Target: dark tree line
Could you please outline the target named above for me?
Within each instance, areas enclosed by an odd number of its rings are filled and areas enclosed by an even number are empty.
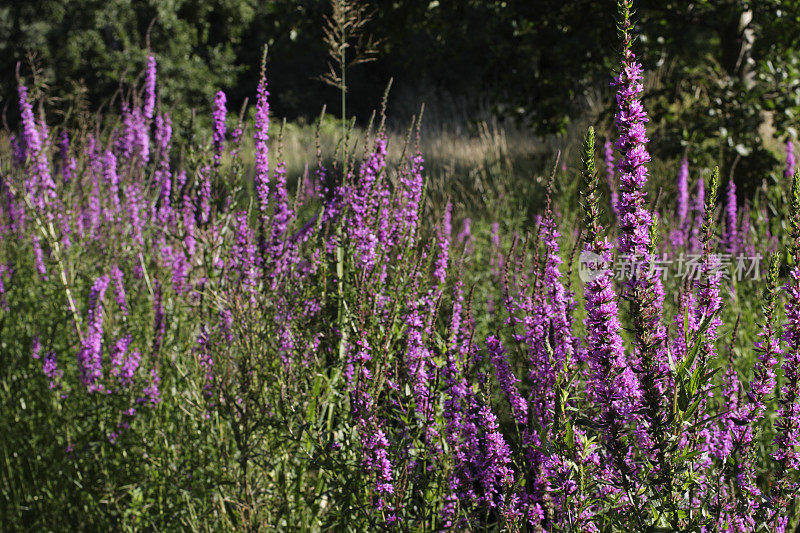
[[[128,86],[141,74],[149,45],[159,62],[163,105],[173,106],[185,120],[191,108],[207,109],[215,90],[226,90],[233,109],[254,91],[263,44],[269,44],[269,73],[275,113],[290,118],[315,116],[323,104],[337,113],[337,92],[316,79],[326,71],[327,54],[323,40],[323,18],[330,10],[329,0],[173,0],[43,0],[24,2],[5,0],[0,5],[0,90],[10,123],[14,123],[16,63],[23,62],[22,74],[31,78],[29,55],[39,70],[38,80],[48,97],[93,110],[110,100],[121,85]],[[543,133],[562,132],[570,121],[600,107],[601,123],[610,124],[610,72],[616,63],[615,8],[611,0],[369,0],[373,16],[366,29],[379,40],[377,61],[356,67],[349,75],[349,109],[363,121],[378,102],[388,79],[394,77],[394,94],[414,95],[423,86],[524,123]],[[796,53],[800,36],[800,2],[796,0],[640,0],[637,15],[642,38],[636,47],[652,76],[647,105],[659,122],[659,149],[675,155],[689,146],[708,154],[707,146],[722,147],[713,156],[729,164],[739,155],[741,169],[762,165],[767,157],[757,131],[766,120],[782,134],[792,134],[800,104],[800,73]]]

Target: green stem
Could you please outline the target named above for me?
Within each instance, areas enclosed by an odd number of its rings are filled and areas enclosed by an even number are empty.
[[[343,38],[343,42],[340,45],[341,75],[341,97],[342,119],[342,131],[343,151],[343,158],[342,171],[344,177],[346,170],[347,156],[346,129],[346,88],[346,47],[346,38]]]

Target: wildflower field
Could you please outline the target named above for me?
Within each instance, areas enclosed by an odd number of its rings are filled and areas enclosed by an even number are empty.
[[[608,79],[615,92],[613,127],[596,124],[583,131],[569,166],[560,152],[547,153],[547,170],[505,182],[503,150],[470,175],[479,190],[469,202],[462,181],[443,182],[428,175],[424,111],[400,133],[387,126],[393,100],[389,91],[366,128],[353,125],[321,114],[315,132],[300,141],[270,113],[269,60],[265,52],[251,112],[230,110],[223,90],[200,112],[210,116],[211,130],[173,124],[171,109],[162,104],[158,56],[151,54],[136,81],[122,87],[114,103],[74,128],[48,122],[38,90],[18,77],[19,126],[0,145],[0,531],[269,531],[800,532],[800,173],[791,139],[785,146],[785,168],[764,168],[763,183],[744,194],[736,189],[735,168],[706,167],[690,145],[679,165],[650,161],[644,77],[630,0],[619,0],[620,56]],[[651,167],[668,176],[669,188],[651,187]],[[345,93],[344,68],[329,80]]]

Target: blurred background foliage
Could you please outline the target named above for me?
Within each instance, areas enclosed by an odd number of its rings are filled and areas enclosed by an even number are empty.
[[[325,102],[330,113],[339,113],[338,91],[317,80],[327,69],[327,53],[323,39],[323,19],[331,11],[329,0],[43,0],[29,1],[3,0],[0,6],[0,95],[8,125],[16,126],[16,64],[26,79],[36,72],[36,84],[50,100],[61,100],[59,107],[90,112],[110,103],[118,89],[132,86],[142,74],[148,46],[158,59],[162,106],[173,107],[176,120],[187,121],[195,107],[204,118],[215,90],[224,89],[233,111],[254,93],[263,43],[269,45],[269,74],[274,114],[292,121],[311,122]],[[610,131],[613,102],[608,73],[617,62],[614,4],[603,0],[460,0],[368,0],[372,16],[366,30],[379,41],[377,61],[356,67],[348,74],[349,112],[365,123],[390,78],[394,78],[390,115],[397,124],[405,125],[424,100],[429,124],[478,136],[481,120],[497,119],[540,135],[562,136],[590,122]],[[800,70],[797,57],[800,35],[800,0],[640,0],[637,4],[642,56],[649,75],[646,106],[654,120],[649,129],[655,158],[676,159],[687,153],[696,165],[718,164],[729,171],[735,165],[737,179],[746,190],[760,185],[765,169],[777,166],[781,142],[796,136],[795,124],[800,107]]]

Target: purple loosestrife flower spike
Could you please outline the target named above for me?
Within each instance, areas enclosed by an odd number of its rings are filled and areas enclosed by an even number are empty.
[[[110,275],[114,285],[115,300],[121,311],[124,316],[128,317],[128,309],[126,299],[126,295],[122,270],[115,264],[111,269]]]
[[[775,391],[776,381],[776,374],[775,369],[778,362],[778,358],[782,353],[778,336],[776,318],[778,294],[778,283],[780,268],[780,255],[776,253],[771,256],[766,276],[766,281],[762,298],[762,309],[764,316],[764,322],[758,334],[759,339],[755,344],[755,350],[758,355],[758,359],[754,366],[754,376],[751,385],[752,392],[750,398],[753,404],[748,419],[752,420],[754,423],[762,418],[765,412],[765,399]]]
[[[119,213],[121,205],[119,195],[119,177],[117,171],[117,159],[111,150],[107,150],[104,155],[103,162],[103,174],[105,183],[109,186],[109,190],[114,207],[116,212]]]
[[[728,183],[726,205],[726,226],[725,235],[727,251],[731,254],[736,254],[738,246],[738,232],[737,225],[738,215],[736,191],[736,187],[733,179],[731,178]]]
[[[775,440],[776,450],[772,455],[780,464],[777,484],[779,489],[784,490],[788,488],[789,470],[800,470],[800,169],[796,169],[793,178],[791,216],[789,221],[791,241],[790,250],[794,260],[794,265],[789,275],[789,280],[784,289],[788,294],[785,306],[786,322],[783,335],[786,346],[783,365],[783,379],[780,391],[778,417],[775,423],[776,435]]]
[[[470,255],[474,250],[474,240],[471,231],[471,218],[465,218],[462,223],[462,228],[461,232],[457,235],[457,241],[459,244],[464,246],[464,250],[465,254]]]
[[[705,181],[701,178],[698,179],[695,191],[695,196],[692,205],[693,217],[691,235],[689,243],[689,248],[691,252],[695,252],[699,251],[701,246],[700,239],[700,231],[704,215],[705,197]]]
[[[585,141],[583,178],[585,186],[584,201],[586,235],[584,252],[581,256],[581,278],[585,280],[584,295],[586,302],[586,355],[589,367],[586,386],[588,395],[601,409],[600,417],[604,430],[604,442],[621,482],[628,483],[630,467],[627,462],[630,451],[623,443],[624,423],[630,418],[639,396],[637,380],[627,363],[621,332],[616,292],[614,287],[612,262],[613,246],[607,239],[601,236],[603,229],[600,223],[598,184],[594,160],[594,131],[590,128]]]
[[[40,359],[41,355],[41,344],[40,340],[38,336],[34,336],[31,340],[31,357],[36,360]]]
[[[241,211],[235,216],[236,232],[236,241],[233,248],[232,255],[232,267],[235,273],[237,273],[245,293],[249,295],[251,302],[254,306],[256,302],[257,282],[258,271],[256,267],[256,247],[253,241],[252,230],[248,227],[247,215],[247,211]]]
[[[439,252],[435,263],[434,278],[440,285],[444,283],[447,275],[447,269],[449,258],[449,249],[451,240],[452,228],[451,224],[452,204],[448,202],[446,206],[442,221],[438,242]]]
[[[688,160],[684,157],[679,170],[677,180],[677,208],[676,212],[677,218],[677,227],[670,232],[670,240],[673,247],[679,249],[683,247],[687,238],[687,221],[689,209],[688,170]]]
[[[50,172],[49,160],[46,149],[46,132],[41,131],[34,118],[32,107],[28,99],[27,87],[19,85],[18,89],[20,110],[27,157],[32,166],[29,171],[29,176],[25,183],[27,192],[30,196],[32,202],[39,211],[43,211],[48,202],[56,198],[56,188]]]
[[[144,205],[141,191],[137,183],[131,183],[125,187],[126,210],[126,214],[130,223],[130,237],[135,245],[142,249],[144,248],[144,221],[142,218],[142,212]]]
[[[156,77],[157,65],[155,57],[149,54],[147,62],[145,82],[144,107],[143,110],[144,117],[149,120],[153,120],[156,97]]]
[[[271,252],[273,259],[280,262],[282,257],[286,251],[288,244],[285,239],[284,235],[288,228],[294,214],[290,205],[287,187],[286,172],[286,164],[282,160],[276,167],[274,175],[275,180],[273,216],[272,217]]]
[[[422,191],[424,180],[422,175],[424,162],[421,152],[417,149],[416,153],[412,156],[409,164],[402,167],[399,172],[400,192],[402,208],[397,211],[398,216],[397,225],[412,245],[416,239]]]
[[[27,87],[20,85],[18,89],[20,111],[23,128],[23,137],[26,156],[30,158],[35,156],[42,148],[41,138],[36,124],[32,106],[28,99],[28,92]]]
[[[196,228],[195,208],[189,196],[184,196],[184,197],[181,211],[184,231],[184,239],[183,241],[190,259],[194,256],[196,249],[195,226]]]
[[[57,359],[55,353],[51,351],[46,354],[43,359],[42,370],[45,376],[50,379],[49,388],[51,389],[61,389],[61,385],[60,381],[64,374],[63,370],[58,367]]]
[[[213,136],[214,148],[214,164],[217,168],[221,164],[225,141],[226,133],[226,117],[227,113],[226,104],[226,94],[222,91],[218,91],[215,96],[213,116],[214,126]]]
[[[645,123],[649,120],[641,102],[639,94],[643,91],[642,78],[642,65],[635,60],[635,56],[631,48],[630,23],[627,13],[630,0],[621,3],[626,9],[623,23],[625,42],[621,71],[613,83],[617,88],[616,96],[618,107],[615,120],[620,135],[615,147],[620,151],[619,169],[620,191],[619,209],[620,215],[620,252],[646,264],[650,258],[649,248],[650,244],[649,229],[653,222],[651,213],[644,208],[646,194],[643,189],[647,182],[648,172],[646,165],[650,160],[650,156],[646,149],[647,141]]]
[[[702,235],[703,255],[700,269],[701,279],[700,285],[697,295],[696,323],[700,323],[706,317],[713,317],[709,323],[703,335],[705,341],[701,347],[701,356],[704,361],[709,361],[716,356],[716,348],[714,343],[717,338],[717,333],[723,322],[718,315],[723,303],[720,294],[720,288],[723,272],[721,266],[720,256],[714,253],[714,233],[713,229],[717,195],[719,186],[719,168],[715,167],[712,176],[709,193],[706,202]]]
[[[386,152],[387,143],[385,135],[381,134],[375,140],[375,145],[359,169],[359,176],[357,182],[348,188],[346,198],[349,205],[350,218],[347,224],[350,240],[354,242],[356,260],[357,264],[365,270],[370,271],[374,268],[378,260],[378,254],[382,249],[380,245],[387,243],[381,240],[381,236],[386,237],[381,231],[387,222],[387,216],[378,217],[379,210],[384,207],[383,202],[388,194],[383,178],[383,172],[386,165]]]
[[[677,191],[678,195],[677,202],[677,211],[678,221],[681,227],[685,225],[688,216],[689,202],[688,177],[689,176],[688,163],[688,159],[684,156],[679,170],[677,184]]]
[[[115,143],[118,153],[124,158],[129,160],[132,158],[136,141],[136,134],[134,121],[134,117],[127,102],[123,100],[121,105],[122,125],[121,132],[115,132]]]
[[[375,488],[378,497],[376,503],[377,510],[392,512],[393,510],[388,500],[394,493],[393,473],[388,451],[389,442],[384,431],[378,414],[374,410],[374,401],[369,392],[373,375],[367,367],[372,358],[371,353],[371,347],[366,338],[361,338],[355,341],[356,354],[351,358],[350,367],[345,373],[351,377],[348,379],[351,397],[352,413],[356,420],[363,451],[362,466],[369,475],[374,474],[376,479]],[[353,371],[357,371],[357,376],[353,379]]]
[[[111,369],[110,374],[114,377],[124,386],[130,386],[133,382],[135,373],[139,366],[141,359],[141,354],[136,351],[129,352],[129,348],[132,340],[131,336],[127,335],[119,339],[111,350],[110,357]]]
[[[615,173],[615,162],[613,146],[612,140],[607,140],[604,147],[606,178],[610,196],[610,204],[612,212],[616,217],[618,214],[618,192]]]
[[[149,161],[150,155],[150,124],[143,116],[139,107],[133,109],[132,116],[133,135],[134,141],[134,147],[138,148],[139,156],[139,164],[144,165]]]
[[[204,224],[208,223],[210,219],[211,209],[211,184],[210,169],[207,165],[200,168],[198,172],[199,176],[200,188],[198,198],[200,221]]]
[[[108,275],[103,275],[95,280],[89,294],[88,327],[82,343],[82,348],[78,356],[78,363],[82,382],[89,393],[105,390],[100,382],[103,376],[102,369],[103,307],[102,302],[110,281]]]
[[[172,274],[172,283],[174,291],[179,295],[183,293],[186,278],[189,265],[183,250],[179,248],[175,249],[171,246],[165,246],[161,248],[162,259],[168,264]]]
[[[255,131],[254,135],[255,145],[255,185],[262,226],[266,227],[266,216],[269,204],[269,149],[268,144],[269,134],[269,105],[265,65],[262,64],[261,76],[258,85],[255,118]]]
[[[522,426],[526,423],[528,414],[528,408],[526,400],[521,396],[517,387],[516,383],[520,381],[514,374],[508,363],[507,353],[501,342],[497,337],[492,335],[487,338],[487,346],[495,372],[496,377],[501,389],[504,393],[512,408],[512,412],[515,420]]]
[[[68,183],[72,179],[77,167],[77,163],[74,157],[70,156],[70,144],[68,132],[63,130],[60,136],[60,147],[61,167],[61,171],[64,183]]]
[[[170,143],[172,135],[172,124],[169,115],[165,114],[159,114],[156,118],[156,130],[155,137],[161,160],[155,174],[155,182],[159,189],[159,196],[160,208],[158,214],[158,221],[161,226],[166,225],[172,214],[170,202],[172,180],[172,176],[170,168]]]
[[[483,500],[489,508],[496,507],[499,496],[514,483],[514,471],[508,466],[511,462],[511,450],[499,430],[496,417],[488,406],[483,405],[480,409],[478,415],[480,425],[484,432],[485,452],[479,467],[480,483],[483,489]]]
[[[47,270],[44,261],[44,254],[41,245],[40,240],[38,236],[34,235],[32,238],[34,257],[36,269],[39,274],[43,280],[47,280]]]
[[[187,174],[185,169],[180,169],[176,175],[176,192],[181,193],[187,181]]]
[[[644,188],[649,174],[646,165],[651,160],[646,148],[647,138],[644,124],[649,120],[640,99],[643,88],[642,65],[636,61],[632,48],[632,24],[630,18],[632,0],[622,0],[619,5],[622,19],[620,25],[623,37],[623,55],[620,73],[614,82],[618,107],[615,120],[620,136],[616,144],[620,154],[619,168],[620,175],[619,226],[619,254],[636,265],[623,295],[630,303],[636,349],[632,363],[638,366],[643,397],[642,411],[650,439],[654,442],[645,445],[662,451],[665,445],[663,397],[664,375],[669,368],[665,357],[664,341],[665,335],[662,319],[664,293],[660,272],[652,268],[653,246],[651,233],[654,229],[653,215],[646,209]]]
[[[13,156],[13,160],[16,166],[20,167],[24,164],[25,160],[25,151],[23,145],[18,136],[12,134],[9,138],[12,149]]]
[[[150,372],[150,378],[147,386],[143,390],[144,397],[140,398],[140,403],[147,402],[153,407],[161,402],[161,393],[159,388],[160,382],[160,377],[156,369],[152,368]]]

